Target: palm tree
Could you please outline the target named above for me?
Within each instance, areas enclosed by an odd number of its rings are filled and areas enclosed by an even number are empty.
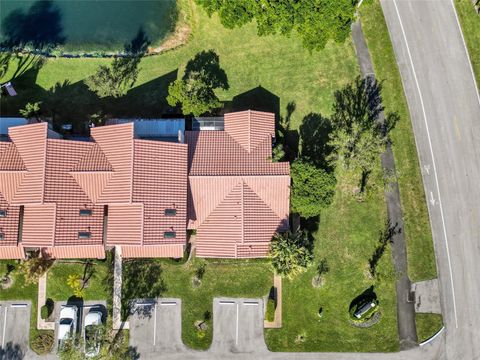
[[[313,255],[308,243],[306,234],[301,229],[293,232],[289,231],[283,234],[277,233],[274,236],[272,240],[270,252],[270,257],[273,268],[278,275],[287,277],[291,279],[297,275],[305,271],[308,266],[312,263]]]

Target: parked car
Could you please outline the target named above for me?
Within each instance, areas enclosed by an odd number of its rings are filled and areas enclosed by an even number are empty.
[[[78,310],[77,306],[71,305],[67,305],[61,307],[58,326],[58,332],[57,337],[58,343],[58,347],[61,348],[66,340],[74,337],[76,331]]]
[[[84,333],[85,357],[93,357],[99,354],[100,349],[101,345],[101,341],[103,328],[102,317],[102,312],[98,311],[92,309],[85,318],[84,325]]]

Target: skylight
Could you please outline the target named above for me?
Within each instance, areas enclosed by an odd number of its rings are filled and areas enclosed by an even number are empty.
[[[92,214],[92,210],[90,209],[80,209],[79,214],[81,216],[91,216]]]
[[[165,209],[165,216],[175,216],[177,211],[175,210],[177,209],[172,208],[169,208]]]
[[[172,231],[166,231],[168,232],[164,232],[164,238],[168,239],[172,238],[176,238],[176,232]]]
[[[91,233],[89,232],[79,232],[78,234],[78,238],[81,239],[90,239],[91,235]]]
[[[5,210],[0,210],[0,218],[2,218],[6,217],[7,213],[7,211]]]

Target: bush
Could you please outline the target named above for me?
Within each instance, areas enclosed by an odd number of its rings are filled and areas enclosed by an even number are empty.
[[[48,318],[52,313],[54,309],[54,303],[52,299],[48,298],[46,301],[45,306],[44,304],[41,308],[41,318],[44,320]]]
[[[266,320],[270,322],[274,321],[275,317],[275,303],[274,299],[270,298],[269,298],[267,303],[266,316]]]
[[[50,352],[53,346],[54,340],[54,335],[53,331],[41,331],[37,333],[36,333],[33,338],[31,342],[31,347],[34,352],[40,355],[46,354]]]

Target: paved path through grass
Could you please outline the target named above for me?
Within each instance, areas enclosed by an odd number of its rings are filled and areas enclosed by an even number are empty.
[[[398,331],[400,343],[400,348],[403,350],[416,346],[417,340],[415,321],[415,312],[413,302],[408,302],[411,283],[408,277],[406,247],[405,239],[403,230],[404,228],[402,210],[393,154],[391,144],[387,143],[386,149],[382,157],[382,164],[385,174],[389,174],[388,182],[385,186],[385,195],[389,222],[388,226],[392,229],[391,241],[395,272],[399,275],[396,285],[397,303],[397,313]],[[362,30],[360,22],[358,21],[352,25],[352,35],[354,44],[362,75],[365,77],[374,76],[373,71],[373,67],[367,45]],[[383,110],[379,117],[379,121],[383,123],[385,120]]]

